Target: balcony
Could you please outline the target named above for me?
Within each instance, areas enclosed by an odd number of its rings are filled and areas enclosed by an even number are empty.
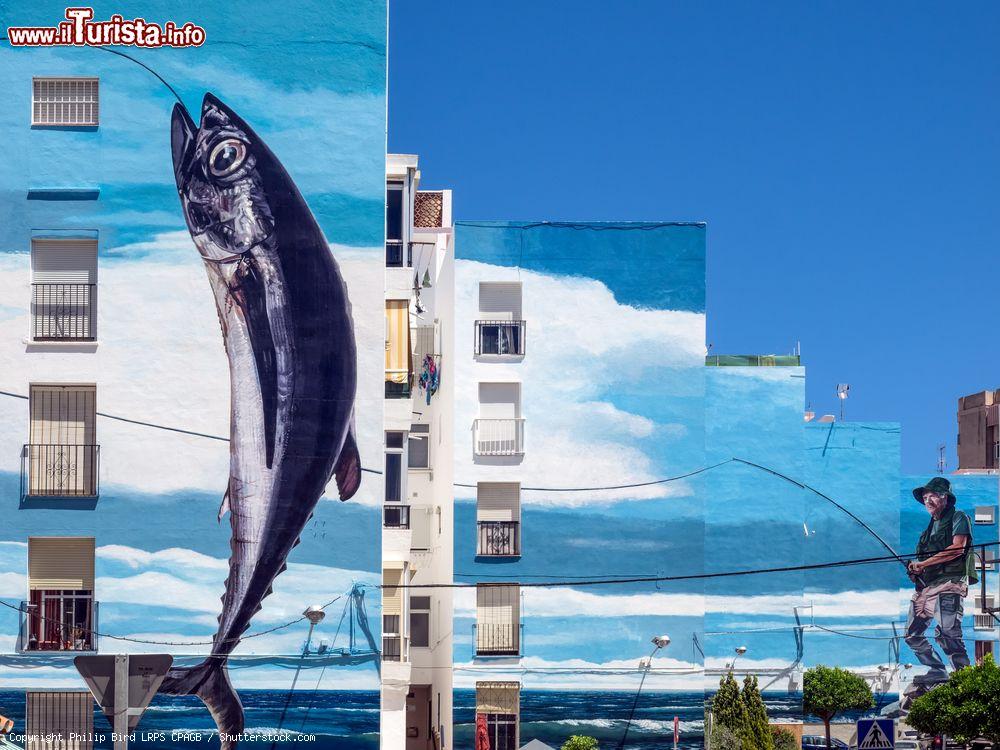
[[[525,352],[525,320],[476,320],[475,325],[475,334],[474,347],[476,356],[523,356]]]
[[[477,556],[486,557],[516,557],[520,555],[520,542],[519,521],[480,521],[477,524],[478,530]]]
[[[479,623],[473,624],[474,657],[522,657],[521,647],[523,642],[523,624],[511,622],[502,622],[498,623]]]
[[[428,242],[405,242],[401,240],[386,240],[386,249],[385,262],[387,268],[413,268],[415,256],[419,266],[426,266],[429,257],[428,253],[433,251],[435,244]]]
[[[96,326],[95,284],[53,283],[33,283],[32,288],[31,311],[32,315],[32,340],[37,342],[60,341],[94,341]]]
[[[21,498],[42,497],[98,497],[100,445],[25,444],[22,453],[21,482]]]
[[[514,418],[512,419],[475,419],[473,427],[474,450],[477,456],[519,456],[524,454],[524,418]]]
[[[410,505],[387,505],[383,505],[383,528],[410,529]]]
[[[53,652],[97,652],[98,640],[98,603],[88,599],[76,599],[76,607],[81,607],[81,612],[73,613],[72,598],[52,601],[51,615],[47,616],[40,612],[42,608],[27,601],[21,601],[19,609],[19,631],[16,646],[16,653]]]

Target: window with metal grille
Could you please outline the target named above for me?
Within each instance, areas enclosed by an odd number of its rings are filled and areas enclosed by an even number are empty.
[[[99,448],[96,439],[96,388],[92,385],[31,385],[29,393],[30,433],[22,455],[22,494],[26,496],[96,496],[98,492]]]
[[[94,700],[88,691],[55,690],[51,691],[30,691],[25,694],[27,750],[92,750],[93,736]]]
[[[59,78],[37,77],[33,79],[32,98],[32,126],[74,126],[78,127],[97,126],[99,122],[99,82],[97,78]]]
[[[96,341],[96,289],[98,244],[96,238],[32,238],[31,243],[31,256],[32,294],[31,298],[32,336],[33,341]]]

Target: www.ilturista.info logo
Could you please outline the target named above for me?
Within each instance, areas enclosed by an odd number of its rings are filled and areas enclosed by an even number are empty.
[[[144,47],[185,47],[202,45],[206,37],[205,29],[190,22],[179,25],[169,21],[161,25],[141,18],[127,19],[115,13],[108,21],[93,21],[94,11],[89,7],[70,7],[65,10],[66,20],[53,27],[7,27],[8,40],[12,46],[77,46],[118,45]]]

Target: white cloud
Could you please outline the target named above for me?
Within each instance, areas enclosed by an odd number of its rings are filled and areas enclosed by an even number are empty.
[[[526,450],[522,464],[500,467],[473,464],[469,442],[457,441],[455,474],[461,482],[471,478],[508,479],[529,486],[594,486],[647,482],[688,465],[665,466],[644,451],[638,440],[652,439],[675,444],[688,432],[685,424],[659,422],[649,416],[627,411],[610,402],[606,394],[617,386],[662,382],[657,377],[672,374],[689,393],[674,392],[663,396],[693,397],[700,393],[703,368],[705,317],[702,313],[640,309],[619,303],[605,284],[588,278],[559,276],[459,259],[456,263],[456,321],[472,321],[478,317],[478,280],[522,282],[528,353],[520,363],[477,363],[473,357],[472,336],[459,331],[456,341],[456,424],[459,437],[478,414],[478,381],[521,381]],[[595,493],[526,494],[521,501],[571,506],[633,498],[680,496],[691,491],[678,483]],[[693,368],[690,379],[677,376],[686,368]]]
[[[29,257],[26,253],[0,255],[0,300],[23,300],[23,313],[0,328],[0,389],[25,395],[31,382],[96,382],[98,411],[132,419],[217,436],[229,436],[229,371],[214,303],[200,259],[186,231],[158,234],[153,240],[121,248],[123,258],[103,261],[99,270],[98,345],[95,353],[35,352],[26,358],[24,339],[28,335]],[[229,476],[228,443],[99,417],[98,440],[101,445],[101,487],[134,486],[145,492],[169,492],[194,488],[218,493],[220,500]],[[384,275],[381,251],[334,248],[352,299],[359,353],[356,411],[359,447],[365,467],[382,469],[383,296]],[[28,440],[28,410],[24,400],[0,396],[0,419],[11,428],[0,433],[0,470],[19,472],[21,445]],[[377,477],[367,473],[353,503],[379,505]],[[150,458],[155,456],[155,471],[150,470]]]

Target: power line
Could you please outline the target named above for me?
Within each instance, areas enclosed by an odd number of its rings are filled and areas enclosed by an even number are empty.
[[[216,640],[205,641],[172,642],[141,639],[104,633],[82,626],[74,626],[74,629],[103,638],[107,638],[120,641],[149,645],[182,646],[194,646],[223,644],[232,641],[237,642],[269,634],[289,627],[307,619],[304,615],[293,620],[266,630],[244,635]],[[14,606],[0,599],[0,605],[43,622],[53,622],[63,627],[67,624],[61,620],[56,618],[49,618],[41,614],[32,614],[18,606]],[[322,606],[324,610],[340,599],[343,595],[339,595]]]

